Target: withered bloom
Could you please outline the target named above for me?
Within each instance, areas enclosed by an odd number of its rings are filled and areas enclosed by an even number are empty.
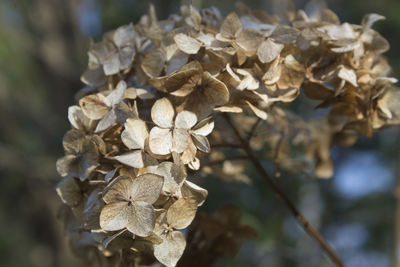
[[[55,188],[62,200],[73,212],[64,219],[75,226],[68,230],[75,250],[81,254],[89,248],[97,254],[86,255],[89,261],[104,265],[123,266],[127,262],[140,266],[149,265],[157,261],[169,267],[179,265],[182,255],[193,255],[199,267],[214,263],[219,257],[236,255],[243,240],[256,236],[253,229],[240,223],[240,211],[232,207],[225,208],[213,215],[196,215],[209,192],[192,181],[196,178],[201,181],[195,171],[203,176],[213,174],[228,182],[243,182],[251,185],[251,177],[245,173],[246,159],[236,154],[227,155],[217,149],[225,145],[236,147],[236,138],[221,118],[221,113],[231,113],[240,134],[246,134],[251,149],[263,150],[265,158],[271,160],[283,172],[301,173],[311,169],[316,177],[328,178],[333,175],[333,163],[330,153],[331,146],[335,144],[352,145],[360,135],[372,136],[374,131],[388,125],[400,123],[400,90],[392,84],[398,81],[390,75],[390,66],[382,55],[389,47],[387,41],[371,27],[382,18],[379,14],[370,14],[364,17],[360,25],[341,23],[338,17],[328,9],[315,10],[311,15],[302,10],[287,10],[285,17],[273,16],[261,10],[253,11],[239,3],[238,10],[223,18],[217,8],[199,9],[182,5],[179,15],[175,14],[164,20],[158,20],[152,6],[149,15],[144,15],[137,24],[130,24],[105,34],[102,41],[90,46],[88,67],[80,79],[92,89],[82,92],[79,104],[69,107],[68,118],[73,129],[67,132],[63,140],[65,155],[57,161],[57,170],[63,178]],[[318,107],[329,108],[329,114],[324,118],[310,122],[293,113],[283,104],[295,101],[302,90],[309,99],[318,101]]]

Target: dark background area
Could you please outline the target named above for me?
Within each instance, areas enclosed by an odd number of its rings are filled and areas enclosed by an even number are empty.
[[[55,160],[63,155],[61,143],[63,135],[70,127],[67,118],[67,108],[74,103],[74,94],[83,86],[78,79],[88,63],[86,54],[90,39],[99,40],[103,32],[131,22],[137,22],[140,16],[147,12],[149,2],[132,0],[0,0],[0,253],[1,257],[0,266],[79,266],[80,262],[69,251],[68,242],[63,233],[63,223],[56,218],[61,203],[53,188],[60,179],[55,169]],[[353,148],[334,147],[332,151],[336,164],[335,177],[329,180],[320,180],[308,177],[283,175],[280,183],[305,216],[337,250],[348,266],[383,267],[396,265],[400,253],[395,254],[396,241],[396,204],[397,164],[399,149],[399,128],[394,127],[376,134],[373,139],[361,138]],[[248,169],[248,174],[253,180],[253,186],[235,183],[227,184],[210,176],[205,183],[210,194],[203,209],[211,212],[229,202],[242,208],[244,221],[259,231],[256,239],[245,243],[238,257],[234,260],[224,259],[217,266],[333,266],[315,242],[305,233],[254,170]],[[328,2],[330,8],[344,21],[359,24],[365,13],[376,13],[386,16],[387,20],[379,22],[374,26],[390,43],[392,48],[386,55],[394,70],[393,77],[399,77],[400,65],[400,0],[341,0]],[[180,1],[153,0],[160,20],[179,10]],[[217,6],[224,15],[234,10],[233,1],[194,0],[193,4],[198,7]],[[251,7],[269,10],[268,1],[243,1]],[[305,1],[296,1],[297,7],[303,7]]]

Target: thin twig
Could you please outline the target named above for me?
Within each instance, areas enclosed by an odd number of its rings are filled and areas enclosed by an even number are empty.
[[[344,265],[341,259],[322,236],[313,227],[304,217],[297,209],[291,201],[278,185],[276,184],[265,170],[258,158],[245,139],[244,139],[227,114],[223,114],[225,119],[232,129],[246,152],[250,160],[260,174],[268,184],[278,197],[286,206],[293,215],[303,227],[320,245],[327,253],[335,264],[340,267],[343,267]]]
[[[250,131],[247,136],[247,140],[249,140],[253,137],[256,130],[256,129],[261,121],[260,117],[259,119],[258,117],[257,120],[253,125]]]

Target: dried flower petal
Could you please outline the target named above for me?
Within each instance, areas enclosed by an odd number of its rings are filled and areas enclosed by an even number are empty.
[[[196,54],[199,50],[201,46],[201,43],[195,39],[185,34],[181,33],[178,34],[174,36],[174,38],[175,43],[178,45],[178,48],[187,54]]]

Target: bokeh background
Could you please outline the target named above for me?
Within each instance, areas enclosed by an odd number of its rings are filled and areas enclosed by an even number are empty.
[[[67,119],[67,108],[74,103],[74,94],[82,87],[79,78],[88,63],[86,54],[90,38],[98,40],[104,32],[130,22],[137,22],[140,16],[148,10],[149,1],[129,0],[0,0],[0,266],[81,266],[80,262],[71,253],[63,233],[63,223],[57,219],[57,210],[62,205],[54,190],[54,186],[60,179],[55,169],[55,160],[63,154],[61,143],[62,137],[69,127]],[[336,165],[335,178],[328,180],[319,180],[308,177],[284,175],[280,182],[282,186],[301,211],[332,245],[345,261],[346,266],[369,267],[399,266],[398,234],[400,221],[396,195],[400,196],[400,189],[396,191],[400,145],[400,134],[398,126],[376,134],[373,139],[361,138],[353,148],[334,147],[332,151]],[[203,210],[212,211],[228,203],[233,203],[242,209],[244,221],[259,231],[256,239],[245,243],[236,260],[224,259],[217,266],[317,266],[333,266],[315,242],[302,229],[290,214],[252,169],[248,169],[249,176],[253,178],[254,186],[233,183],[227,184],[210,176],[204,182],[210,194]],[[363,14],[375,12],[386,16],[387,20],[376,24],[375,28],[391,43],[392,49],[386,54],[394,70],[394,77],[400,77],[400,0],[336,0],[327,2],[329,6],[342,20],[360,24]],[[180,1],[152,0],[160,19],[179,10]],[[233,0],[193,0],[193,4],[198,7],[217,6],[225,15],[234,10]],[[268,0],[249,0],[244,2],[254,8],[269,9]],[[303,7],[306,1],[295,1],[297,7]]]

